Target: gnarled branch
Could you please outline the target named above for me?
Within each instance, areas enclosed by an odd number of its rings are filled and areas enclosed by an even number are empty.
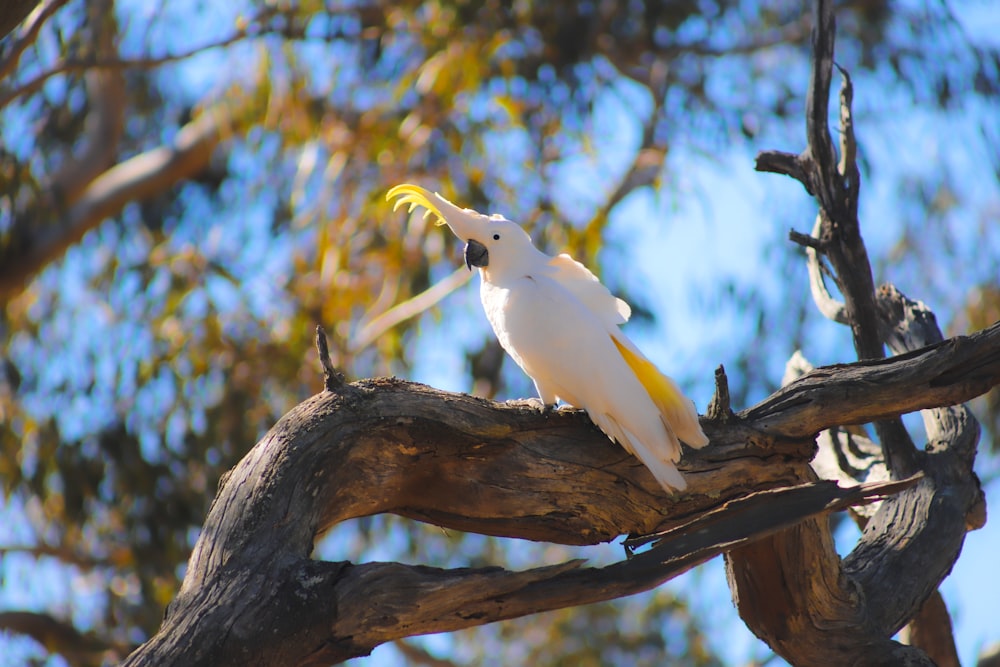
[[[835,551],[827,524],[810,519],[792,529],[727,554],[727,570],[737,607],[750,628],[792,664],[933,664],[924,652],[892,642],[890,637],[919,612],[958,557],[966,530],[982,525],[982,493],[972,468],[979,429],[968,410],[960,406],[924,412],[929,444],[920,453],[892,409],[875,416],[874,423],[888,474],[899,477],[922,471],[925,477],[917,486],[887,500],[867,520],[861,541],[842,563]],[[773,152],[758,157],[758,168],[788,174],[800,180],[819,203],[817,242],[809,250],[810,281],[816,303],[827,317],[850,325],[860,359],[882,359],[886,343],[898,356],[885,364],[891,365],[938,349],[942,338],[932,314],[921,304],[909,300],[889,285],[876,294],[857,216],[859,185],[851,110],[852,89],[846,71],[841,92],[841,155],[838,163],[827,124],[835,29],[833,2],[817,0],[814,13],[813,60],[806,114],[808,148],[799,156]],[[975,367],[960,362],[949,370],[942,368],[923,380],[928,388],[942,389],[958,377],[975,382]],[[845,303],[836,303],[825,290],[817,249],[828,257]],[[840,445],[834,435],[822,441],[829,447]],[[994,348],[987,356],[1000,359],[1000,348]],[[802,480],[816,479],[812,471],[806,470]],[[857,423],[844,414],[840,425]],[[815,370],[788,387],[815,376]]]
[[[184,581],[157,634],[131,657],[127,664],[318,664],[369,652],[375,645],[414,634],[451,630],[544,610],[607,599],[645,590],[707,558],[837,505],[842,491],[826,482],[799,488],[813,451],[813,435],[845,418],[866,422],[884,413],[886,404],[909,410],[964,400],[1000,382],[999,324],[983,333],[899,358],[816,369],[766,401],[722,423],[703,421],[711,446],[687,453],[681,465],[689,481],[688,493],[666,496],[643,466],[600,433],[581,412],[543,413],[523,402],[498,403],[393,379],[365,380],[314,396],[288,413],[224,479],[190,561]],[[624,535],[669,530],[660,546],[607,568],[588,569],[575,562],[517,573],[494,568],[450,571],[391,563],[324,563],[309,559],[316,538],[338,522],[386,511],[453,529],[574,545],[595,544]],[[788,513],[761,512],[761,493],[791,493]],[[983,370],[950,379],[944,392],[931,379],[974,364]],[[912,389],[903,394],[895,380],[911,377]]]

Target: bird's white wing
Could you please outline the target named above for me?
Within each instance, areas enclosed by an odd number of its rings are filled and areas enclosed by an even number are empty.
[[[524,277],[509,289],[484,292],[484,305],[502,345],[533,380],[544,401],[556,396],[573,405],[585,409],[599,427],[642,461],[665,488],[683,489],[686,485],[674,464],[680,457],[680,443],[640,378],[621,352],[607,324],[608,312],[600,313],[574,296],[565,285],[546,275]],[[493,295],[503,299],[503,305],[493,308]]]
[[[588,268],[568,255],[564,253],[551,259],[548,263],[549,275],[610,327],[627,322],[632,312],[627,303],[613,295]]]
[[[674,381],[660,372],[620,330],[617,325],[628,320],[631,310],[624,301],[613,296],[597,277],[582,264],[574,260],[567,254],[562,254],[549,261],[549,266],[554,270],[552,277],[578,299],[606,325],[618,351],[661,411],[666,428],[692,447],[699,448],[707,444],[708,440],[700,427],[697,412],[692,402],[684,396]],[[608,433],[607,427],[599,422],[602,428]]]

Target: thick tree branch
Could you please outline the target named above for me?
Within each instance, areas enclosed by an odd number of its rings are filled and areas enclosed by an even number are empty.
[[[864,422],[883,413],[885,403],[913,409],[967,398],[1000,382],[1000,360],[996,358],[1000,324],[980,335],[895,359],[817,369],[770,399],[724,423],[703,421],[711,446],[687,454],[681,465],[691,485],[686,494],[666,496],[643,466],[600,433],[581,412],[544,413],[518,402],[501,404],[398,380],[371,380],[345,385],[338,393],[324,392],[295,407],[223,480],[179,591],[158,634],[131,657],[128,664],[319,664],[366,653],[377,644],[415,634],[450,630],[540,611],[612,598],[645,590],[718,553],[793,524],[805,516],[861,499],[828,483],[800,486],[813,450],[812,436],[847,415]],[[309,559],[316,537],[343,520],[387,511],[452,529],[577,545],[608,541],[622,535],[667,530],[656,547],[608,568],[586,569],[576,562],[519,573],[490,569],[448,571],[389,563],[320,563]],[[951,378],[944,393],[929,379],[960,365],[972,379]],[[903,397],[892,378],[923,377]],[[966,365],[974,360],[992,369],[989,382]],[[779,504],[782,512],[762,511]]]
[[[923,467],[927,476],[918,486],[884,502],[867,523],[862,539],[841,566],[824,522],[809,520],[788,532],[731,552],[726,558],[736,601],[748,626],[793,664],[811,664],[821,656],[845,664],[886,664],[905,659],[921,665],[927,659],[887,640],[923,606],[957,557],[966,530],[981,526],[983,518],[981,491],[971,468],[979,429],[964,406],[933,409],[924,413],[930,441]],[[880,294],[883,330],[896,332],[895,349],[911,349],[921,339],[939,340],[940,336],[932,316],[891,288],[883,288]],[[942,386],[961,373],[967,379],[975,373],[974,366],[956,360],[955,370],[930,371],[928,386]],[[873,368],[920,356],[927,362],[942,343],[883,362],[865,362]],[[1000,322],[984,332],[993,369],[1000,351],[993,336],[1000,328]],[[816,369],[788,387],[793,388],[824,369]]]
[[[273,664],[324,665],[368,653],[379,644],[406,636],[454,630],[533,613],[606,600],[645,591],[729,548],[790,525],[814,513],[834,510],[904,488],[917,480],[907,480],[844,490],[831,484],[807,485],[741,498],[714,512],[659,536],[654,548],[604,568],[584,569],[581,560],[514,573],[498,568],[446,570],[393,563],[371,563],[355,566],[342,563],[319,563],[299,557],[295,571],[282,570],[273,582],[282,600],[274,602],[259,594],[257,599],[272,603],[262,608],[258,605],[245,627],[231,627],[225,641],[204,641],[219,634],[185,610],[168,613],[165,628],[174,620],[177,629],[163,631],[131,657],[126,664],[186,665]],[[260,631],[275,627],[266,609],[282,613],[282,634]],[[221,599],[212,601],[212,609],[230,607]],[[260,580],[260,563],[253,563]],[[782,508],[777,514],[773,510],[775,502]]]
[[[760,429],[793,437],[812,435],[828,427],[866,423],[891,416],[944,405],[952,405],[970,400],[1000,382],[1000,323],[968,336],[960,336],[885,360],[866,361],[816,368],[791,384],[781,388],[766,400],[739,414]]]
[[[874,424],[889,474],[900,477],[922,469],[925,478],[915,487],[885,501],[867,521],[860,542],[842,564],[833,548],[829,527],[813,518],[784,533],[727,553],[727,569],[734,598],[747,625],[791,664],[933,664],[923,651],[897,644],[889,638],[920,610],[957,559],[966,530],[980,526],[984,516],[982,494],[972,469],[979,432],[977,423],[963,406],[924,411],[929,443],[920,453],[893,410],[877,416]],[[875,294],[871,271],[857,216],[860,187],[851,110],[852,90],[846,71],[840,97],[841,155],[838,163],[827,125],[829,91],[833,65],[834,15],[832,0],[815,1],[812,73],[807,101],[807,149],[798,158],[772,152],[758,157],[758,167],[797,177],[820,204],[816,245],[808,250],[813,299],[827,317],[850,324],[859,359],[881,359],[884,341],[899,355],[890,363],[934,353],[942,338],[931,313],[921,304],[909,301],[890,286]],[[936,389],[948,386],[953,378],[973,379],[975,368],[959,360],[952,369],[940,368],[917,382]],[[828,257],[845,303],[836,303],[826,290],[816,249]],[[992,340],[986,374],[995,374],[1000,347]],[[823,443],[838,448],[840,439],[831,434]],[[818,369],[790,385],[789,389],[814,376]],[[840,424],[861,423],[841,414]],[[840,477],[847,460],[839,456]],[[802,479],[814,479],[811,470]],[[829,461],[816,466],[823,471]]]
[[[823,478],[840,480],[844,483],[890,479],[880,448],[868,439],[848,431],[830,430],[821,434],[817,456],[811,465]],[[910,301],[891,286],[883,286],[877,294],[884,339],[894,352],[901,353],[911,350],[918,341],[937,341],[941,338],[933,314],[922,303]],[[939,592],[934,591],[901,634],[903,642],[922,648],[938,666],[958,664],[948,611]],[[964,450],[961,455],[972,463],[968,449],[975,446],[969,439],[977,431],[966,426],[971,417],[966,408],[962,405],[923,412],[930,442],[946,443],[949,434],[968,433],[956,449]],[[863,529],[881,505],[873,504],[851,508]],[[983,521],[977,502],[965,520],[968,527],[980,527]]]

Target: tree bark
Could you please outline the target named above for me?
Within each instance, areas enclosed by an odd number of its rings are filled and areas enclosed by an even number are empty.
[[[958,406],[924,412],[928,444],[919,452],[896,413],[888,410],[872,418],[880,446],[882,466],[868,465],[856,470],[836,451],[818,458],[817,470],[831,470],[836,477],[876,471],[898,479],[922,471],[922,482],[884,501],[865,521],[861,541],[842,562],[834,549],[829,527],[824,519],[810,519],[797,526],[726,554],[727,572],[736,605],[751,630],[794,665],[850,664],[855,665],[935,664],[924,651],[892,641],[891,637],[923,608],[959,555],[966,531],[981,526],[986,517],[983,496],[973,466],[979,434],[978,424],[966,408]],[[850,80],[845,71],[840,97],[841,141],[839,163],[827,123],[835,28],[832,0],[816,0],[812,38],[814,54],[806,114],[808,148],[800,155],[770,151],[758,157],[757,168],[796,177],[817,200],[820,215],[812,238],[793,234],[791,239],[807,245],[812,293],[822,314],[850,327],[860,359],[882,359],[887,344],[897,356],[889,364],[924,355],[943,340],[932,313],[924,305],[906,298],[890,285],[875,292],[857,215],[860,183],[855,157]],[[943,387],[959,374],[971,381],[978,369],[961,364],[928,379],[928,386]],[[827,294],[819,264],[821,254],[829,260],[844,304],[837,303]],[[824,446],[840,448],[839,436],[823,438]],[[803,482],[817,479],[811,468],[801,468]],[[987,354],[1000,356],[1000,347]],[[859,423],[840,419],[840,425]]]
[[[383,642],[423,633],[448,631],[545,610],[609,599],[648,589],[718,553],[727,552],[727,569],[736,605],[750,628],[784,658],[795,665],[932,665],[927,653],[890,638],[924,606],[956,559],[966,532],[985,521],[981,489],[972,468],[979,428],[961,404],[1000,383],[1000,323],[975,334],[943,341],[930,312],[888,286],[875,293],[857,216],[860,183],[854,157],[849,78],[841,91],[841,147],[839,165],[826,120],[833,63],[833,4],[818,0],[813,40],[815,55],[807,111],[808,149],[801,154],[770,153],[760,156],[757,167],[797,177],[820,203],[818,235],[806,244],[829,259],[845,303],[838,305],[826,294],[824,311],[851,328],[860,362],[813,369],[742,414],[731,413],[723,381],[704,425],[711,446],[686,453],[680,465],[690,483],[686,493],[666,496],[639,462],[612,444],[579,412],[542,413],[522,403],[498,404],[389,379],[343,384],[323,354],[326,391],[295,408],[223,479],[178,596],[168,609],[161,630],[126,661],[132,665],[324,664],[367,653]],[[309,559],[315,538],[341,521],[384,511],[453,529],[574,545],[595,544],[626,534],[654,534],[627,545],[654,545],[625,561],[595,570],[574,562],[520,572],[491,568],[447,570],[393,563],[324,563]],[[867,469],[899,480],[845,490],[819,479],[810,464],[821,430],[874,422],[884,465]],[[886,497],[868,516],[863,536],[848,558],[838,558],[825,513],[875,496]],[[897,416],[924,409],[929,444],[918,452]],[[885,360],[885,344],[898,356]]]
[[[540,611],[618,597],[650,588],[714,555],[835,506],[836,495],[761,502],[755,493],[791,493],[807,472],[816,433],[844,421],[865,422],[894,410],[907,411],[970,399],[1000,382],[1000,324],[967,338],[954,339],[903,357],[816,369],[753,408],[722,421],[702,420],[712,444],[701,451],[687,450],[680,466],[690,483],[687,493],[666,496],[645,468],[597,430],[580,411],[544,413],[523,402],[498,403],[393,379],[377,379],[342,385],[328,369],[327,390],[286,414],[223,480],[189,564],[180,592],[168,609],[161,630],[125,662],[130,665],[326,664],[367,653],[381,643],[412,635],[457,629]],[[448,570],[391,563],[327,563],[309,559],[315,539],[341,521],[387,511],[447,528],[573,545],[594,544],[625,535],[675,528],[652,549],[604,569],[583,568],[578,561],[516,573],[494,568]],[[788,516],[754,507],[799,507]]]

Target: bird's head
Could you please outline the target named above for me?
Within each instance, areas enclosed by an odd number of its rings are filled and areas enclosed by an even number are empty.
[[[518,225],[499,214],[483,215],[471,209],[461,209],[440,195],[411,184],[404,184],[393,187],[387,194],[386,199],[398,198],[394,204],[393,211],[404,205],[408,205],[410,213],[417,205],[426,208],[425,217],[432,214],[437,217],[437,224],[445,224],[466,244],[464,254],[466,264],[470,270],[474,266],[495,276],[517,268],[522,263],[534,258],[539,253],[534,247],[528,234]]]

